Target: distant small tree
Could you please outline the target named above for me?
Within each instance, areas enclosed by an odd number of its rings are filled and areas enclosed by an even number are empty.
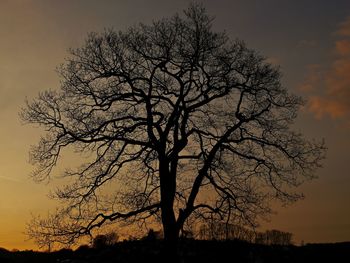
[[[85,253],[85,252],[90,250],[90,245],[86,244],[83,244],[79,246],[76,250],[77,251],[84,253]]]
[[[153,241],[158,240],[162,238],[161,236],[161,232],[159,231],[155,231],[155,230],[151,228],[151,230],[150,228],[147,234],[144,238],[144,240],[151,241]]]
[[[114,232],[110,232],[106,234],[100,234],[93,238],[92,247],[97,249],[102,248],[116,244],[118,242],[119,236]]]
[[[238,40],[231,41],[225,33],[212,31],[212,20],[201,5],[193,4],[184,12],[184,18],[178,15],[157,21],[150,25],[140,25],[123,32],[107,31],[101,34],[91,33],[82,48],[75,49],[60,70],[62,81],[61,90],[40,92],[38,98],[28,103],[21,115],[24,121],[44,127],[46,132],[31,152],[31,161],[38,166],[33,175],[36,180],[43,180],[51,175],[52,171],[67,148],[84,155],[86,163],[62,173],[71,183],[56,191],[54,195],[66,205],[46,218],[34,218],[28,227],[28,234],[40,244],[47,242],[71,243],[109,222],[143,222],[149,220],[160,220],[167,244],[176,244],[186,220],[215,218],[231,223],[256,225],[258,217],[270,213],[269,203],[273,198],[289,203],[302,197],[290,189],[313,177],[315,169],[319,167],[324,156],[323,142],[307,141],[301,134],[290,129],[303,102],[301,98],[291,94],[281,85],[279,69],[271,64],[255,51],[247,48],[243,42]]]

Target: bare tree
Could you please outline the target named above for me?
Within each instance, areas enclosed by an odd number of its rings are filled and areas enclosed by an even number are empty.
[[[71,55],[60,69],[62,80],[60,90],[42,92],[22,110],[21,117],[25,122],[42,126],[46,131],[36,147],[31,150],[31,160],[37,167],[33,175],[36,180],[43,180],[52,176],[52,171],[66,148],[86,156],[90,154],[81,166],[66,171],[63,175],[71,182],[55,192],[55,197],[67,204],[47,218],[34,218],[30,224],[28,234],[38,242],[53,242],[70,243],[107,223],[126,222],[146,222],[153,219],[160,220],[163,227],[165,241],[173,243],[177,241],[185,222],[189,220],[216,218],[227,222],[256,224],[258,217],[270,212],[268,204],[271,199],[278,199],[284,202],[294,201],[301,197],[291,189],[312,176],[324,156],[323,142],[309,141],[290,129],[303,102],[301,98],[291,94],[281,85],[279,69],[269,63],[255,51],[248,49],[242,41],[237,40],[231,41],[225,33],[212,31],[212,20],[201,5],[192,4],[184,13],[146,25],[142,24],[123,32],[108,30],[101,34],[91,33],[82,47],[71,51]]]

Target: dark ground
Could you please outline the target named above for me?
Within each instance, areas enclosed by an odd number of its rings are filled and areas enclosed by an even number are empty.
[[[183,240],[178,247],[180,262],[215,262],[256,263],[279,263],[328,262],[350,262],[350,242],[327,244],[308,244],[304,246],[272,246],[251,244],[240,241],[213,241]],[[161,250],[164,244],[160,241],[127,241],[117,243],[116,245],[99,249],[93,249],[86,246],[74,251],[65,249],[55,252],[47,253],[43,252],[27,251],[10,252],[4,249],[0,249],[0,263],[16,262],[51,263],[85,263],[136,262],[165,262],[161,257]]]

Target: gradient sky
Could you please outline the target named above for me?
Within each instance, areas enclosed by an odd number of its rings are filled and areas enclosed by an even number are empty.
[[[324,167],[317,172],[319,178],[303,185],[300,189],[306,195],[305,199],[287,207],[275,206],[277,214],[271,216],[270,222],[262,222],[262,228],[273,228],[294,233],[294,242],[333,242],[350,240],[350,153],[350,1],[346,0],[228,0],[202,1],[210,14],[215,16],[214,30],[226,31],[231,38],[239,38],[268,58],[271,63],[280,65],[283,73],[283,83],[290,91],[308,98],[308,103],[300,113],[294,128],[304,133],[307,138],[325,138],[328,149],[327,158],[324,163]],[[154,19],[169,16],[186,8],[189,2],[185,0],[117,0],[113,1],[101,0],[90,1],[86,0],[0,0],[0,185],[0,247],[24,249],[36,247],[24,236],[25,224],[33,214],[45,214],[55,204],[46,197],[49,191],[57,183],[55,179],[49,184],[35,184],[29,176],[32,168],[28,163],[28,152],[31,145],[36,143],[41,131],[32,126],[22,125],[17,116],[26,98],[33,98],[40,90],[59,88],[59,80],[54,69],[64,62],[68,48],[81,46],[88,32],[101,30],[112,27],[118,30],[123,30],[139,22],[149,23]]]

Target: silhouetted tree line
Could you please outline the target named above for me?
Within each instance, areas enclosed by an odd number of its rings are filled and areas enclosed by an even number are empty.
[[[292,244],[292,233],[280,231],[278,230],[268,230],[263,233],[257,233],[255,239],[255,243],[261,244],[274,245],[288,245]]]
[[[292,233],[282,231],[273,229],[274,230],[267,230],[264,232],[258,232],[248,228],[238,225],[215,221],[209,221],[209,222],[200,226],[198,231],[183,231],[182,236],[183,239],[192,239],[197,238],[201,240],[238,240],[256,244],[269,245],[292,245]],[[119,240],[119,235],[113,231],[105,234],[100,234],[94,237],[90,247],[98,249],[115,245]],[[148,233],[139,240],[144,241],[151,241],[162,240],[164,237],[163,231],[159,230],[149,229]],[[130,240],[136,240],[135,238]]]
[[[198,262],[202,263],[223,262],[237,262],[246,263],[250,262],[269,263],[299,263],[322,262],[350,262],[350,242],[327,244],[306,244],[303,246],[268,246],[255,244],[233,240],[223,242],[211,240],[188,240],[181,240],[179,250],[181,253],[180,262],[185,263],[189,263]],[[111,247],[107,247],[98,249],[87,246],[83,246],[76,250],[66,249],[50,252],[39,252],[30,250],[24,251],[9,251],[0,247],[0,263],[97,263],[108,263],[112,262],[125,263],[137,263],[144,262],[161,263],[169,261],[163,261],[160,257],[160,252],[163,242],[150,242],[138,240],[119,242]]]
[[[199,238],[203,240],[239,240],[246,241],[252,243],[270,245],[288,245],[292,244],[292,233],[280,231],[281,230],[268,230],[264,232],[257,232],[253,230],[237,225],[224,223],[220,222],[210,222],[201,226],[199,230]]]

